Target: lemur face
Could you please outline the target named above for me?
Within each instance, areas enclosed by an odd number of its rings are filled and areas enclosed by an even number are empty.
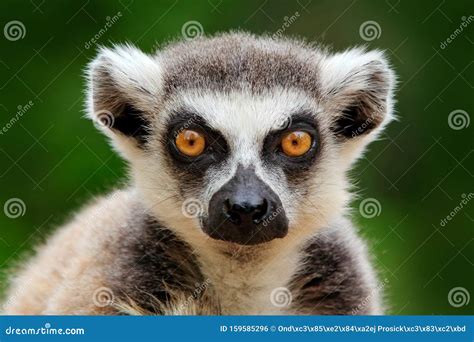
[[[90,92],[89,111],[93,119],[109,123],[101,126],[117,148],[130,162],[133,180],[148,209],[183,237],[204,242],[209,239],[238,245],[254,245],[291,237],[301,239],[328,223],[335,215],[341,215],[349,199],[345,173],[364,147],[391,118],[393,76],[382,54],[356,49],[333,55],[298,42],[254,37],[241,32],[170,45],[152,57],[130,46],[103,49],[89,69]]]
[[[280,91],[280,96],[275,96],[274,91],[257,95],[247,91],[235,90],[226,93],[189,90],[180,92],[166,122],[162,149],[166,150],[166,167],[173,170],[180,193],[186,198],[190,196],[200,199],[206,209],[200,219],[201,228],[212,238],[243,244],[256,244],[287,236],[289,212],[297,206],[305,187],[304,176],[309,177],[314,173],[322,142],[314,112],[310,101],[297,91]]]

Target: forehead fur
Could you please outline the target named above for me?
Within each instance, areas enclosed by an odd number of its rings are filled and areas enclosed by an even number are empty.
[[[317,62],[322,58],[319,50],[300,41],[287,39],[272,39],[264,36],[260,37],[244,33],[231,33],[208,38],[199,38],[190,42],[180,42],[169,45],[158,55],[164,67],[164,91],[169,94],[184,89],[209,89],[223,91],[249,89],[254,93],[259,93],[267,89],[277,86],[286,88],[290,87],[302,89],[314,95],[318,95],[317,76]]]
[[[242,144],[247,137],[253,142],[263,139],[271,130],[278,130],[290,124],[291,116],[303,113],[311,113],[312,116],[316,117],[318,107],[309,99],[306,93],[293,89],[276,88],[271,91],[255,94],[249,91],[230,91],[225,93],[212,91],[190,90],[181,92],[178,100],[167,104],[171,111],[175,108],[191,109],[191,112],[183,111],[179,116],[188,118],[191,123],[196,112],[201,117],[212,127],[232,139],[231,143],[237,141]]]

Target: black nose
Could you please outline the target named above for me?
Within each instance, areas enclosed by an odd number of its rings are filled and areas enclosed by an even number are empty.
[[[251,223],[258,224],[262,222],[268,215],[269,208],[268,201],[264,198],[258,198],[251,201],[241,201],[237,199],[226,199],[224,202],[224,212],[227,216],[230,221],[236,225],[248,224]]]
[[[285,237],[288,231],[288,220],[279,197],[256,173],[254,168],[245,168],[239,165],[234,176],[217,191],[213,195],[209,202],[209,214],[202,219],[202,228],[204,232],[214,239],[236,243],[243,245],[254,245]]]

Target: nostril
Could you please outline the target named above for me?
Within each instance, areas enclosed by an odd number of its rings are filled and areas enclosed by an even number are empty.
[[[253,222],[256,224],[257,224],[261,223],[264,218],[266,217],[268,210],[268,201],[265,199],[263,199],[263,202],[259,205],[255,207],[254,213],[252,217]]]
[[[231,222],[237,225],[239,225],[241,223],[241,219],[240,215],[236,209],[235,207],[235,203],[234,205],[230,203],[229,199],[228,199],[224,201],[224,213]]]
[[[226,199],[224,202],[224,213],[228,214],[231,209],[231,205],[229,199]]]

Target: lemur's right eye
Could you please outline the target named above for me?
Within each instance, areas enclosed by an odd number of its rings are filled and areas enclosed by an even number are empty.
[[[284,135],[281,141],[281,147],[283,151],[287,156],[292,157],[298,157],[303,155],[308,152],[311,147],[312,143],[312,138],[310,134],[306,132],[302,131],[293,131]]]
[[[202,154],[206,146],[206,141],[204,135],[196,131],[187,129],[182,131],[176,136],[175,143],[178,150],[185,155],[189,157],[196,157]]]

